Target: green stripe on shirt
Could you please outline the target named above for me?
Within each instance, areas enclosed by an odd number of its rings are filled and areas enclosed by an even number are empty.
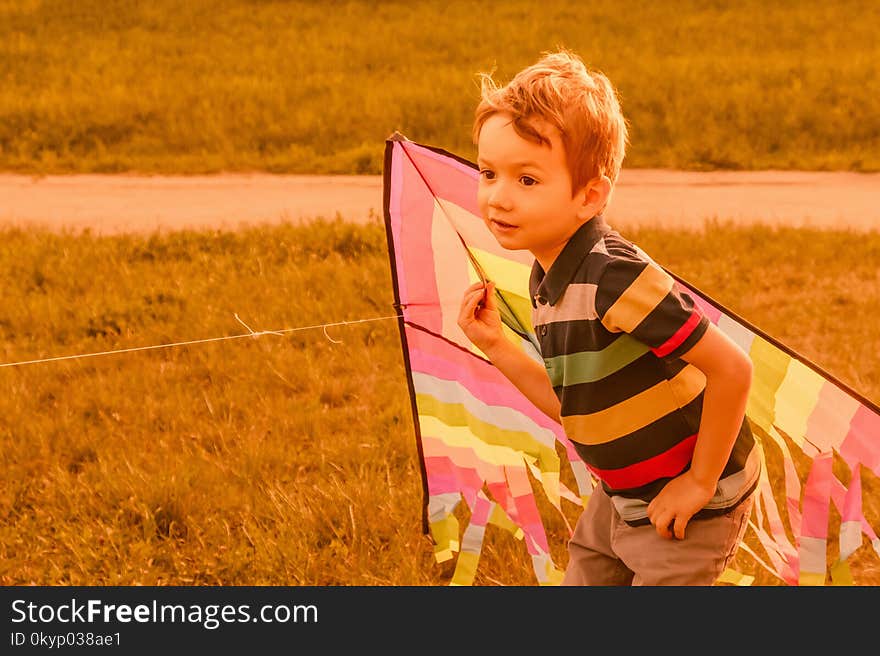
[[[566,386],[598,381],[618,371],[636,360],[650,350],[648,346],[627,334],[621,334],[621,336],[601,351],[587,351],[547,358],[544,362],[553,387]]]

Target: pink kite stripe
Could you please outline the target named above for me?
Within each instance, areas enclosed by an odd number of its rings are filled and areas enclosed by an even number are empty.
[[[473,167],[463,163],[454,158],[447,155],[437,153],[430,149],[414,142],[406,142],[407,148],[411,148],[418,151],[420,155],[434,159],[438,162],[448,167],[456,169],[460,172],[472,177],[475,181],[478,176],[478,171]]]
[[[455,376],[460,372],[474,373],[456,362],[446,360],[434,353],[427,353],[421,349],[413,348],[410,352],[410,359],[413,371],[442,380],[454,381],[469,392],[474,398],[488,405],[506,405],[499,402],[500,398],[510,392],[503,384],[493,380],[469,381],[463,381]],[[521,405],[511,406],[516,410],[525,414],[530,408],[523,402]]]
[[[659,357],[664,357],[674,350],[689,337],[701,320],[703,314],[695,308],[688,320],[681,326],[679,330],[662,345],[651,350]]]
[[[529,477],[525,469],[518,469],[506,467],[505,472],[509,486],[517,512],[523,526],[530,528],[527,532],[535,538],[538,544],[546,553],[549,549],[540,514],[536,504]]]
[[[832,464],[832,454],[827,452],[815,457],[804,490],[802,530],[801,535],[807,537],[823,539],[828,539],[829,503],[831,494]]]
[[[459,382],[476,398],[486,404],[509,407],[523,414],[540,426],[554,432],[558,437],[562,432],[561,425],[555,422],[538,409],[527,399],[493,366],[419,330],[407,327],[407,339],[409,344],[410,362],[413,371],[422,372],[435,377]]]
[[[857,464],[853,469],[849,488],[845,497],[844,506],[842,512],[842,521],[860,521],[862,514],[862,497],[861,488],[860,465]]]
[[[439,438],[435,439],[433,435],[429,436],[423,436],[423,448],[426,455],[445,455],[449,457],[457,467],[467,470],[472,470],[476,471],[482,475],[489,469],[496,469],[501,465],[487,462],[479,458],[471,448],[461,447],[451,447]]]
[[[524,524],[520,519],[517,510],[515,506],[506,481],[502,482],[493,481],[486,484],[490,497],[505,511],[511,521],[525,532],[530,528]]]
[[[630,466],[617,469],[600,469],[593,467],[588,468],[613,488],[621,489],[638,487],[662,477],[674,477],[681,473],[690,460],[693,453],[697,435],[693,435],[682,441],[665,452],[639,463]]]
[[[800,507],[801,486],[799,476],[793,461],[790,457],[784,457],[784,480],[786,495],[786,500],[789,522],[793,535],[797,536],[801,535],[802,517]]]
[[[504,465],[480,459],[472,448],[466,447],[451,447],[440,439],[430,435],[423,435],[422,440],[423,450],[426,456],[437,456],[448,457],[457,468],[467,471],[475,471],[482,479],[495,480],[502,480],[504,476]]]
[[[523,526],[532,527],[531,532],[535,533],[539,531],[542,524],[539,512],[534,502],[534,495],[531,493],[514,496],[514,502],[518,510],[517,514],[522,522]]]
[[[859,521],[863,532],[869,539],[873,541],[877,539],[877,534],[868,522],[861,509],[862,499],[860,480],[852,479],[849,490],[835,477],[832,482],[832,500],[840,513],[843,521]],[[851,509],[847,510],[847,504],[858,505],[859,509],[855,511]],[[853,485],[858,486],[858,494],[853,491]],[[858,464],[855,469],[861,469]]]
[[[798,555],[797,551],[790,541],[788,537],[776,503],[772,488],[767,477],[762,477],[759,484],[760,496],[763,502],[765,511],[767,515],[767,522],[773,539],[788,562],[797,564]]]
[[[482,479],[475,470],[469,470],[459,467],[448,457],[437,455],[424,458],[428,475],[429,494],[433,496],[441,494],[460,492],[462,488],[469,489],[479,489],[482,484]]]
[[[403,217],[400,210],[403,187],[402,158],[394,151],[391,162],[391,177],[389,202],[390,220],[393,241],[395,245],[400,244],[403,221]],[[403,272],[398,264],[397,270],[398,286],[401,298],[408,298],[409,294]],[[397,151],[398,147],[396,144],[392,147]]]
[[[450,201],[476,215],[480,215],[476,192],[478,172],[470,167],[466,166],[447,156],[437,154],[432,151],[409,142],[401,142],[406,152],[421,172],[426,180],[430,181],[431,188],[436,197]]]
[[[796,553],[790,544],[785,545],[775,538],[771,536],[763,526],[763,516],[761,509],[765,502],[768,506],[768,515],[771,515],[770,506],[775,510],[775,503],[771,498],[768,502],[765,495],[769,490],[769,485],[765,486],[766,481],[762,481],[760,485],[754,508],[756,517],[753,526],[757,536],[771,561],[777,575],[790,584],[797,584],[798,577],[791,565],[792,561],[797,566],[798,558]],[[774,525],[771,520],[771,530]],[[772,491],[768,492],[772,495]]]
[[[525,526],[533,527],[530,532],[535,533],[542,532],[542,524],[539,511],[534,503],[534,495],[531,493],[519,495],[514,497],[514,501],[518,509],[518,515]],[[545,542],[542,546],[546,546]]]
[[[831,382],[826,380],[822,385],[816,404],[808,418],[806,433],[805,437],[821,451],[839,450],[850,428],[850,424],[854,415],[860,404],[857,400],[839,388]]]
[[[474,374],[475,372],[457,362],[443,358],[435,353],[428,353],[419,348],[412,347],[410,351],[410,361],[414,372],[424,373],[440,379],[455,381],[470,392],[478,400],[489,405],[494,405],[510,407],[538,422],[537,410],[524,398],[511,398],[511,389],[516,389],[505,385],[504,381],[483,380],[462,378],[463,374]],[[448,351],[442,355],[449,355]]]
[[[775,544],[769,534],[763,528],[757,527],[756,534],[772,564],[778,576],[789,585],[797,585],[798,579],[789,563],[783,560],[775,548]]]
[[[486,526],[488,522],[495,503],[487,498],[481,490],[477,496],[471,512],[470,524],[480,526]]]
[[[880,416],[862,404],[857,410],[850,423],[850,429],[840,448],[841,455],[851,467],[858,463],[862,463],[876,474],[880,476]]]
[[[523,530],[527,537],[533,538],[525,542],[530,553],[537,553],[534,548],[533,543],[541,545],[547,542],[542,523],[539,518],[535,521],[537,509],[534,505],[534,494],[527,497],[515,497],[511,494],[507,483],[492,483],[487,485],[492,497],[505,511],[513,522]]]
[[[392,215],[392,221],[397,221],[401,226],[395,251],[399,286],[403,282],[401,289],[401,303],[436,304],[440,302],[435,275],[433,261],[433,246],[431,241],[434,201],[419,174],[405,158],[401,157],[402,167],[401,178],[398,183],[400,187],[391,191],[398,196],[399,213],[396,217]],[[430,329],[438,332],[442,330],[442,316],[438,313],[424,313],[420,322]],[[402,294],[404,287],[407,295]],[[406,221],[402,220],[405,215]]]

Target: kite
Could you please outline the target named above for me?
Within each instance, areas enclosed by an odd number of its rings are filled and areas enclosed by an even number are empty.
[[[396,307],[423,481],[423,530],[432,537],[436,562],[456,560],[450,585],[473,585],[488,525],[500,526],[524,542],[538,585],[559,585],[563,570],[554,562],[536,494],[537,488],[561,515],[563,501],[583,506],[596,483],[558,423],[533,406],[464,335],[456,322],[463,290],[476,281],[494,280],[505,335],[531,357],[543,363],[532,325],[528,286],[532,257],[528,252],[501,249],[481,219],[477,204],[477,165],[444,150],[413,142],[396,132],[386,142],[384,165],[384,217]],[[783,466],[778,487],[764,466],[748,534],[764,553],[742,541],[742,550],[787,585],[824,585],[830,576],[833,585],[855,584],[847,560],[867,542],[880,557],[880,539],[862,512],[862,469],[880,476],[880,408],[827,373],[668,271],[680,289],[690,294],[710,320],[748,353],[753,363],[753,381],[746,413],[766,455],[772,451]],[[832,502],[839,515],[839,548],[833,564],[828,562]],[[755,577],[728,569],[720,581],[749,586]],[[563,464],[569,468],[576,488],[572,491],[562,480]],[[845,463],[843,482],[833,469],[835,458]],[[464,528],[458,517],[468,516]]]

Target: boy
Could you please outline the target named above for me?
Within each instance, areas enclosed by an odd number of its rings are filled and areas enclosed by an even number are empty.
[[[464,293],[458,323],[469,339],[543,412],[558,420],[598,483],[568,543],[569,560],[562,585],[712,585],[734,556],[747,524],[760,469],[760,454],[744,414],[752,375],[750,358],[710,322],[659,266],[605,223],[601,215],[609,201],[624,155],[628,131],[613,87],[603,74],[587,70],[580,58],[567,50],[546,54],[501,88],[484,74],[481,100],[475,112],[474,133],[480,171],[478,203],[488,228],[505,249],[528,249],[535,257],[530,282],[534,324],[545,366],[532,360],[503,336],[492,283],[473,285]]]

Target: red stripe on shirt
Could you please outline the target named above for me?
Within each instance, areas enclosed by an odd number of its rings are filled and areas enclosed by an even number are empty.
[[[589,466],[590,470],[613,489],[622,489],[639,487],[660,478],[678,476],[691,460],[694,450],[697,433],[680,442],[665,452],[653,457],[626,467],[604,470]]]
[[[683,324],[679,330],[662,345],[651,350],[659,357],[664,357],[670,353],[687,339],[698,325],[702,317],[701,313],[698,309],[694,309],[688,320]]]

